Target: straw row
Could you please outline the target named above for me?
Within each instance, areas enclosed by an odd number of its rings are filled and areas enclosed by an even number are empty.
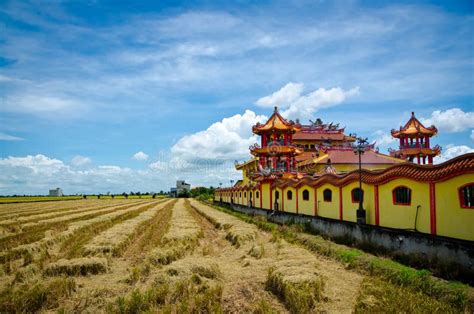
[[[136,210],[140,209],[147,205],[140,204],[122,209],[116,209],[115,211],[84,220],[77,221],[70,224],[67,229],[59,233],[55,234],[51,232],[46,232],[45,237],[38,241],[31,243],[20,245],[7,251],[0,253],[0,262],[8,258],[16,258],[28,253],[36,253],[49,246],[63,242],[81,230],[102,223],[113,220],[115,218]]]
[[[2,220],[0,223],[0,226],[6,226],[14,224],[26,223],[36,221],[64,216],[73,213],[80,213],[100,209],[116,207],[125,203],[126,202],[118,202],[117,204],[109,205],[104,206],[104,204],[94,206],[86,207],[82,207],[66,209],[55,210],[52,212],[44,212],[44,211],[40,214],[35,213],[35,214],[25,216],[21,216],[14,218]],[[132,202],[127,204],[133,204]]]
[[[258,230],[256,226],[246,223],[232,216],[217,210],[192,199],[191,204],[199,213],[205,217],[218,228],[223,229],[227,231],[226,239],[230,241],[234,245],[238,246],[247,241],[254,240],[258,232]]]
[[[122,248],[126,246],[130,238],[135,234],[135,230],[143,223],[153,218],[168,202],[163,202],[142,213],[134,218],[127,220],[124,222],[116,225],[95,237],[86,245],[84,247],[86,254],[93,255],[104,253],[110,253],[114,255],[118,254]]]
[[[282,241],[277,260],[270,269],[268,275],[266,285],[268,289],[281,298],[290,312],[296,313],[307,312],[307,313],[316,311],[317,302],[321,302],[324,285],[324,281],[317,271],[317,261],[315,256],[306,250]]]
[[[26,223],[22,225],[22,229],[27,229],[35,227],[40,225],[47,224],[55,224],[83,218],[99,215],[104,214],[116,210],[116,207],[106,207],[108,208],[103,208],[91,211],[79,213],[70,214],[70,215],[53,218],[41,220],[34,222]],[[142,204],[146,202],[140,203]]]
[[[56,276],[61,275],[76,276],[80,275],[84,276],[90,274],[97,274],[107,272],[108,266],[108,262],[106,258],[96,257],[84,257],[80,258],[72,259],[70,260],[62,259],[48,265],[43,273],[48,276]]]
[[[180,199],[173,208],[169,229],[163,237],[163,241],[164,245],[151,251],[149,255],[149,259],[152,263],[164,265],[168,264],[184,256],[188,252],[194,249],[197,244],[198,239],[202,236],[202,231],[189,211],[189,202],[182,199]]]

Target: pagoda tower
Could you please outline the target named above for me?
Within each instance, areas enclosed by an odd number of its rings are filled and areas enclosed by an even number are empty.
[[[296,172],[296,161],[295,156],[302,154],[304,150],[292,145],[292,135],[301,129],[301,124],[285,120],[279,113],[276,106],[274,112],[267,122],[264,124],[257,123],[252,129],[253,133],[261,137],[261,146],[256,144],[250,147],[250,151],[253,156],[257,157],[262,174],[279,173],[285,173]]]
[[[390,155],[394,157],[405,159],[411,162],[415,161],[419,164],[433,164],[433,158],[441,153],[441,148],[437,145],[431,149],[430,145],[430,138],[437,134],[437,128],[433,125],[430,127],[425,127],[415,116],[413,111],[411,117],[404,127],[400,126],[399,130],[392,129],[391,134],[394,138],[398,138],[400,142],[399,150],[390,150]]]

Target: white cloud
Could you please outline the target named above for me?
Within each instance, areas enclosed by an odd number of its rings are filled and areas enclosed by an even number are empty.
[[[359,94],[359,88],[357,87],[347,90],[337,87],[329,89],[321,88],[318,89],[305,95],[302,94],[303,88],[303,84],[299,83],[298,84],[290,82],[279,90],[267,96],[258,99],[256,103],[257,105],[266,107],[271,106],[278,106],[283,109],[282,114],[285,118],[294,119],[301,118],[309,119],[314,118],[314,114],[319,110],[337,105],[343,102],[348,98]]]
[[[263,97],[257,100],[256,105],[263,107],[282,106],[280,107],[286,106],[290,104],[298,98],[300,97],[303,90],[304,85],[300,83],[295,83],[289,82],[283,87],[279,90],[275,92],[270,95]]]
[[[171,148],[172,158],[180,158],[188,161],[205,160],[209,159],[216,160],[233,160],[239,158],[246,158],[249,154],[249,146],[257,141],[253,135],[250,128],[258,122],[265,122],[267,117],[260,115],[256,115],[252,110],[246,110],[243,115],[239,114],[226,118],[219,122],[213,123],[208,129],[189,135],[183,137]]]
[[[0,132],[0,140],[7,141],[19,141],[24,139],[16,136],[14,136],[4,133]]]
[[[455,146],[452,144],[448,144],[444,150],[443,150],[441,155],[435,158],[434,163],[441,163],[461,155],[474,152],[474,148],[465,145]]]
[[[145,153],[141,151],[140,151],[136,153],[132,156],[132,159],[140,161],[144,161],[148,160],[149,157],[150,156]]]
[[[388,147],[397,142],[397,140],[390,135],[392,134],[388,131],[378,130],[373,133],[374,138],[375,137],[374,141],[376,142],[376,146],[380,149],[385,151]],[[368,141],[371,142],[373,141]]]
[[[440,131],[452,133],[457,132],[462,132],[466,130],[474,127],[474,112],[465,112],[458,108],[453,108],[445,111],[436,110],[432,113],[430,118],[426,119],[421,119],[423,123],[427,126],[431,125],[435,125]]]
[[[83,166],[91,163],[91,159],[88,157],[77,155],[72,158],[71,163],[74,166]]]

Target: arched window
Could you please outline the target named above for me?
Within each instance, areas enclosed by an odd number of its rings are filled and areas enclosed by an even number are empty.
[[[253,192],[250,192],[249,195],[250,199],[254,198],[253,197]]]
[[[279,199],[279,191],[275,191],[275,198],[276,200]]]
[[[474,183],[470,183],[466,185],[460,188],[459,187],[459,192],[460,204],[462,208],[474,208]]]
[[[412,190],[407,187],[403,186],[401,186],[394,188],[392,192],[393,200],[393,204],[398,205],[410,205],[411,203],[411,191]]]
[[[256,198],[259,198],[259,191],[257,191],[256,194]]]
[[[239,195],[240,195],[241,198],[242,196],[242,192],[241,191]]]
[[[358,188],[356,188],[351,191],[352,201],[354,203],[360,203],[358,202],[363,201],[363,197],[364,191]]]
[[[332,191],[329,189],[325,189],[323,192],[323,200],[326,202],[332,202]]]
[[[304,201],[308,201],[309,199],[309,191],[305,189],[305,191],[304,189],[302,193],[303,199]]]
[[[288,200],[292,200],[292,191],[287,191],[287,198]]]
[[[247,193],[245,191],[244,193],[244,198],[248,197],[247,196]]]

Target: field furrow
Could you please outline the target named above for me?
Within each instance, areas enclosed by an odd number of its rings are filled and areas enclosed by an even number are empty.
[[[254,240],[258,228],[253,225],[244,222],[236,218],[224,213],[218,211],[195,200],[191,200],[190,203],[197,211],[211,221],[215,226],[219,228],[223,228],[227,233],[226,238],[234,245],[238,246],[247,241]]]
[[[115,211],[96,217],[71,223],[66,230],[56,233],[51,230],[45,232],[45,237],[35,242],[20,245],[7,251],[0,252],[0,261],[3,263],[27,256],[35,256],[54,245],[58,245],[62,243],[64,247],[61,251],[72,252],[77,246],[78,242],[82,242],[98,231],[106,228],[119,220],[130,218],[147,209],[149,205],[131,205],[124,208],[117,208]]]
[[[163,237],[162,246],[155,249],[150,253],[150,261],[155,264],[168,264],[182,256],[193,249],[197,243],[197,241],[202,234],[202,230],[196,222],[190,211],[189,201],[187,200],[180,199],[173,208],[169,229]]]
[[[99,205],[92,206],[63,209],[56,210],[49,212],[43,212],[40,214],[36,213],[29,215],[25,215],[13,218],[5,219],[0,220],[0,227],[8,228],[9,226],[28,223],[31,222],[37,222],[41,220],[55,218],[72,214],[73,213],[81,213],[90,211],[95,210],[109,208],[114,207],[118,207],[125,202],[118,202],[113,205],[109,203],[106,205],[103,203]],[[132,204],[131,202],[126,204]]]
[[[165,204],[158,204],[137,216],[122,223],[114,226],[95,237],[87,244],[84,247],[85,254],[91,255],[102,254],[107,254],[118,255],[127,244],[132,236],[135,234],[137,228],[143,223],[152,219],[154,215],[156,215],[158,211],[162,210]]]
[[[80,221],[100,216],[114,211],[132,206],[133,205],[124,205],[117,207],[113,206],[84,213],[73,214],[66,216],[43,220],[33,223],[28,223],[22,226],[22,232],[8,235],[0,238],[0,251],[8,250],[22,244],[28,244],[39,240],[46,236],[45,232],[49,230],[53,234],[66,230],[69,224],[76,221]]]

